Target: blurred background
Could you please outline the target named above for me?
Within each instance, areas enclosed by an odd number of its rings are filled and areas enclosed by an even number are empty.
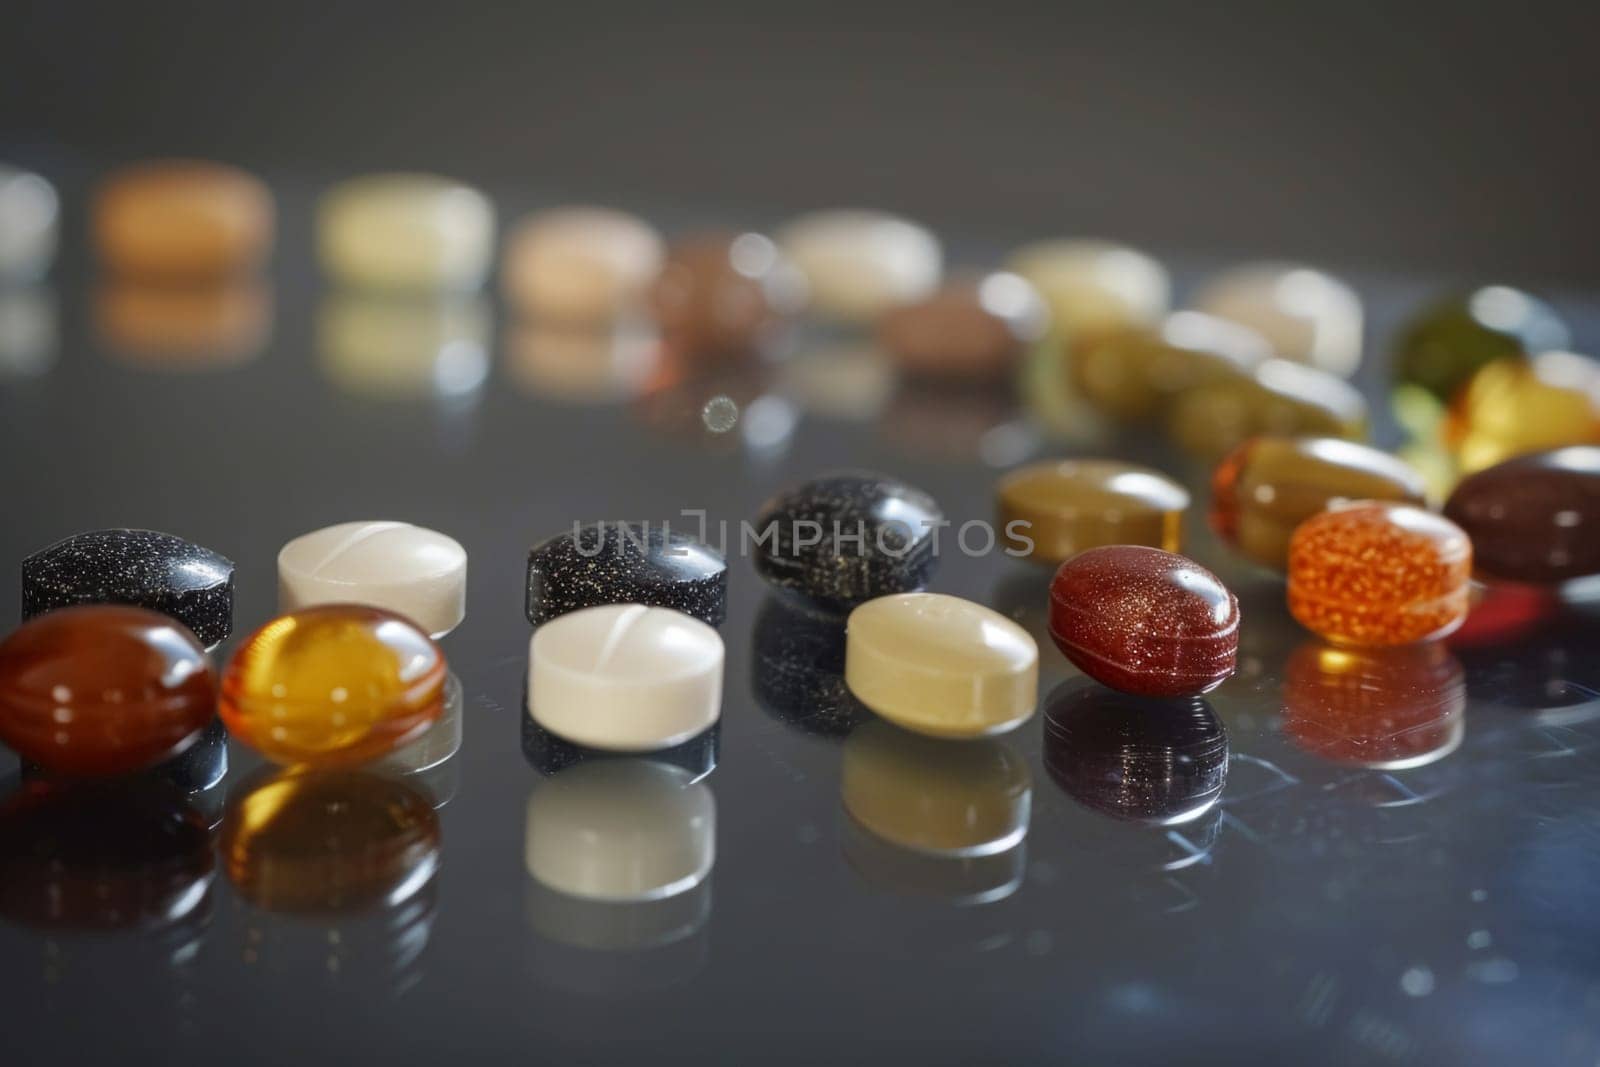
[[[534,200],[587,200],[686,217],[773,219],[800,209],[845,203],[894,208],[952,236],[1008,241],[1059,232],[1100,234],[1178,254],[1285,257],[1362,270],[1581,288],[1600,280],[1600,152],[1595,135],[1600,83],[1592,74],[1600,11],[1594,3],[1050,3],[997,5],[867,4],[822,0],[758,11],[746,3],[596,4],[277,3],[271,4],[12,2],[0,33],[0,157],[56,178],[69,193],[113,161],[178,154],[226,159],[270,176],[320,183],[372,168],[427,168]]]

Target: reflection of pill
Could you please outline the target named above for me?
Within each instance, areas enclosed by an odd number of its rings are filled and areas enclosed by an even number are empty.
[[[35,280],[49,269],[57,248],[59,221],[59,198],[50,183],[35,174],[0,164],[0,277],[9,281]]]
[[[904,849],[941,855],[962,856],[984,855],[1013,847],[1027,834],[1032,781],[1025,759],[1004,741],[995,739],[959,742],[917,736],[877,721],[865,724],[844,740],[841,794],[846,811],[867,829]]]
[[[910,730],[941,737],[974,737],[1012,728],[1030,716],[1037,702],[1038,651],[1034,640],[1013,621],[982,605],[943,594],[910,593],[872,600],[855,609],[848,618],[845,679],[852,693],[877,714]]]
[[[502,281],[508,301],[522,312],[552,321],[569,323],[604,322],[640,306],[662,267],[665,251],[661,237],[649,223],[623,212],[603,208],[575,207],[549,210],[529,216],[519,224],[507,243]]]
[[[549,888],[584,899],[614,901],[657,899],[681,893],[702,882],[713,868],[715,849],[715,801],[710,789],[681,768],[648,760],[615,759],[581,763],[538,784],[528,802],[524,861],[531,876]]]
[[[528,711],[537,722],[556,735],[578,744],[616,751],[658,750],[682,743],[710,726],[720,715],[724,646],[716,631],[707,624],[671,609],[630,604],[587,608],[547,621],[535,631],[530,646]]]
[[[861,210],[836,210],[811,213],[791,221],[776,235],[779,246],[806,278],[813,307],[824,316],[851,321],[868,321],[890,308],[928,296],[938,284],[942,273],[942,250],[935,236],[924,227],[890,214]]]
[[[405,522],[347,522],[308,533],[287,543],[278,555],[279,609],[285,613],[324,603],[360,603],[405,615],[433,636],[441,636],[457,627],[465,616],[467,555],[460,543],[443,534]]]
[[[379,174],[348,180],[325,192],[318,209],[318,247],[323,269],[339,283],[363,288],[471,290],[481,287],[491,266],[496,221],[492,204],[482,193],[458,181],[426,174]]]
[[[362,396],[385,398],[470,396],[484,384],[489,372],[488,344],[492,328],[491,310],[483,296],[452,293],[425,294],[407,298],[372,292],[342,291],[328,296],[320,306],[317,324],[318,356],[321,369],[340,388]]]
[[[93,212],[93,233],[103,264],[120,274],[167,278],[207,278],[256,269],[268,257],[274,240],[275,210],[270,190],[259,179],[235,167],[208,161],[171,160],[146,162],[125,167],[106,178],[99,189]]]

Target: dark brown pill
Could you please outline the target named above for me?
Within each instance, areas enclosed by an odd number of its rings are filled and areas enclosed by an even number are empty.
[[[1472,475],[1459,484],[1446,503],[1444,513],[1470,535],[1478,570],[1489,577],[1532,583],[1556,583],[1600,572],[1600,447],[1580,446],[1517,457]]]

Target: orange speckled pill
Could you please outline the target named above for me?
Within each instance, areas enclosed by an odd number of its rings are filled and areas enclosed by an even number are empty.
[[[1333,642],[1361,646],[1399,645],[1444,636],[1462,625],[1468,610],[1468,582],[1472,564],[1471,543],[1464,531],[1445,518],[1411,505],[1366,501],[1322,512],[1301,524],[1292,535],[1289,549],[1288,606],[1294,617],[1308,629]]]

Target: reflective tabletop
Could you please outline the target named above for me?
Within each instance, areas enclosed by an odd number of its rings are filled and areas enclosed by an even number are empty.
[[[490,298],[411,306],[324,290],[309,259],[309,196],[289,193],[272,280],[196,297],[125,290],[70,256],[47,287],[7,295],[0,372],[0,602],[18,603],[18,561],[78,530],[122,526],[169,530],[238,563],[235,634],[217,655],[274,614],[276,550],[304,531],[353,519],[401,519],[450,533],[470,552],[468,618],[443,644],[457,686],[446,720],[396,764],[312,780],[280,775],[215,732],[159,780],[51,802],[1,753],[0,907],[7,1047],[17,1062],[473,1062],[916,1062],[1592,1064],[1600,1057],[1600,919],[1588,898],[1600,855],[1600,609],[1497,588],[1447,644],[1374,655],[1325,648],[1288,617],[1280,579],[1230,556],[1204,526],[1207,469],[1150,435],[1110,430],[1031,386],[989,393],[896,382],[849,336],[802,333],[785,360],[695,371],[655,366],[647,337],[573,337],[511,322]],[[856,707],[841,684],[843,630],[776,597],[738,549],[738,527],[777,489],[834,468],[881,469],[931,493],[955,524],[992,517],[995,478],[1025,459],[1108,454],[1158,465],[1194,490],[1185,550],[1232,585],[1244,610],[1239,673],[1201,701],[1144,710],[1086,681],[1053,647],[1044,628],[1048,571],[996,553],[945,551],[932,587],[1001,609],[1041,640],[1040,712],[1014,732],[956,747],[900,733]],[[730,573],[723,721],[713,733],[653,758],[597,758],[540,733],[522,710],[530,628],[522,612],[528,547],[581,521],[666,520],[696,533],[702,512],[711,538],[727,523]],[[1400,441],[1381,396],[1387,338],[1433,283],[1354,275],[1371,313],[1364,373],[1383,445]],[[1553,294],[1584,351],[1600,345],[1600,303]],[[999,250],[975,242],[954,258],[983,265]],[[1179,262],[1180,292],[1215,262]]]

